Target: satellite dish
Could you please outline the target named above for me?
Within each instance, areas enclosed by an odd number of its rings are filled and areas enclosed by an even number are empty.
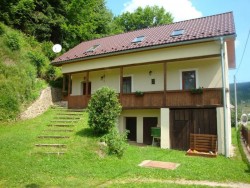
[[[53,52],[57,53],[61,52],[62,48],[63,47],[59,44],[55,44],[52,48]]]

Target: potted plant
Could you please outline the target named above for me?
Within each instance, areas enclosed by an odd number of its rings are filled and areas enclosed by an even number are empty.
[[[136,91],[135,94],[137,96],[143,96],[145,94],[141,91]]]
[[[191,89],[191,93],[194,94],[202,94],[203,92],[203,87],[201,87],[197,88]]]

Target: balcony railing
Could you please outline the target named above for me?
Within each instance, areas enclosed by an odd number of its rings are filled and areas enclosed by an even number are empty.
[[[192,93],[189,91],[180,90],[176,90],[166,91],[166,94],[162,91],[150,92],[144,92],[141,96],[135,93],[123,94],[119,96],[121,104],[122,104],[123,108],[127,109],[131,109],[135,108],[139,109],[146,108],[151,108],[174,107],[188,107],[211,106],[222,106],[223,103],[222,98],[222,88],[209,88],[207,89],[203,89],[203,93]],[[83,96],[68,96],[68,108],[86,108],[89,100],[91,96],[81,95]]]

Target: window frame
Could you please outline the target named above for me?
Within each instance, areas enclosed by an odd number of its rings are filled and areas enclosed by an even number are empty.
[[[198,79],[199,81],[198,74],[198,69],[194,68],[190,69],[186,69],[180,70],[180,90],[184,90],[183,88],[183,72],[189,72],[193,71],[195,74],[195,89],[199,88],[199,84]],[[190,89],[185,89],[185,90],[189,90]]]

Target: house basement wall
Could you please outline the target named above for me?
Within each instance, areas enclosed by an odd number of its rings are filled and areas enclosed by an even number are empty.
[[[160,110],[154,109],[150,110],[123,110],[119,118],[119,123],[118,127],[120,132],[124,132],[126,129],[126,117],[136,117],[137,119],[137,134],[136,139],[137,143],[143,143],[143,117],[157,117],[158,121],[158,123],[157,127],[160,127],[161,123],[160,112]]]

